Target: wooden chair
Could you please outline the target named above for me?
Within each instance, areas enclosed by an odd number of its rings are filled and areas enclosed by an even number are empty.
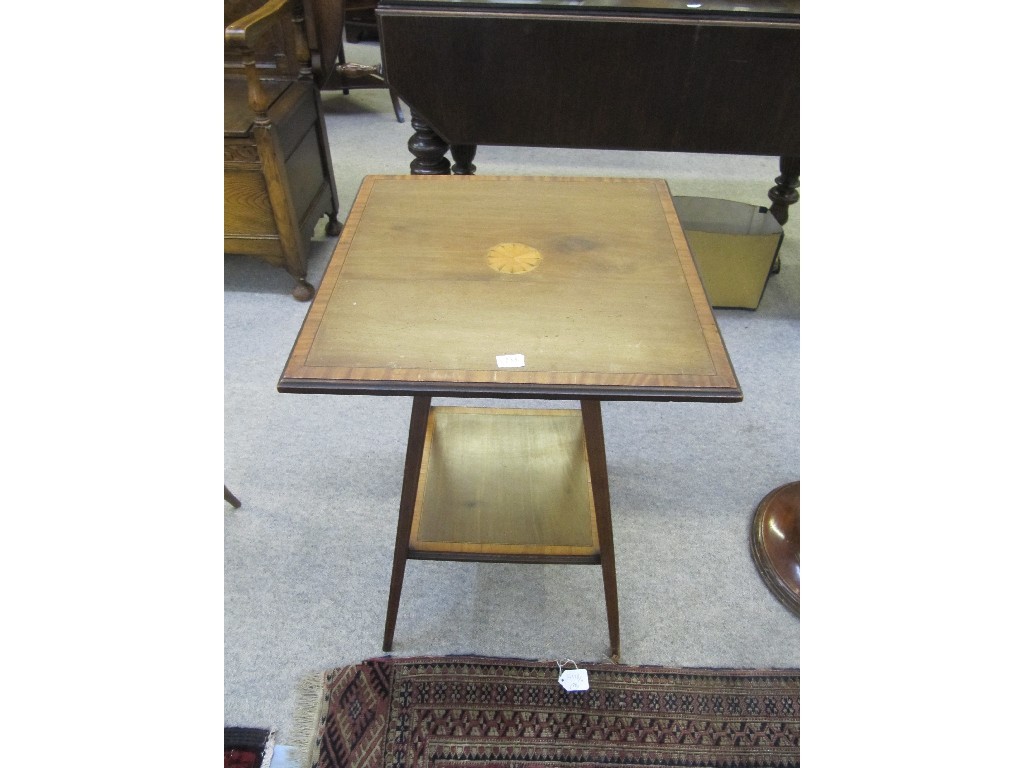
[[[301,0],[225,0],[225,97],[224,222],[225,252],[250,255],[285,269],[297,282],[292,295],[302,302],[311,299],[315,291],[306,279],[310,242],[317,222],[325,213],[329,218],[326,231],[331,237],[340,234],[339,203],[319,91],[311,76]]]
[[[310,48],[313,79],[322,91],[341,91],[346,94],[352,89],[388,89],[397,121],[403,123],[404,118],[397,94],[389,87],[382,65],[368,66],[346,62],[343,43],[346,14],[352,11],[373,11],[377,5],[377,0],[303,0],[306,10],[306,33]]]

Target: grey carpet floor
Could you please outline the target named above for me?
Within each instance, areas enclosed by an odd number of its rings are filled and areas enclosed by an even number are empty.
[[[243,505],[224,508],[224,724],[275,727],[279,745],[292,743],[299,682],[312,673],[380,654],[410,400],[390,397],[278,394],[275,386],[307,308],[289,295],[292,281],[284,272],[244,256],[224,256],[224,480]],[[745,396],[741,404],[607,403],[604,412],[617,561],[624,663],[688,666],[799,667],[801,623],[766,590],[748,553],[749,525],[756,505],[771,489],[800,477],[800,204],[792,207],[781,254],[782,270],[771,277],[758,310],[715,310]],[[464,654],[604,661],[609,650],[599,567],[413,562],[408,566],[395,640],[395,655]],[[657,177],[666,179],[673,194],[716,197],[764,205],[777,172],[776,158],[601,151],[481,147],[476,158],[477,174]],[[327,127],[343,215],[366,174],[408,173],[410,124],[396,122],[385,90],[324,94]],[[317,286],[336,240],[325,236],[323,218],[315,236],[309,279]],[[379,61],[376,45],[346,45],[351,61]]]

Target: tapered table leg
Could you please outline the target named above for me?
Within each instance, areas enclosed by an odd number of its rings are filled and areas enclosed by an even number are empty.
[[[401,497],[394,552],[393,566],[387,611],[383,647],[384,652],[392,651],[393,640],[409,547],[413,515],[426,436],[431,397],[427,395],[415,395],[413,401]]]
[[[585,440],[593,494],[606,606],[612,660],[617,663],[620,656],[620,642],[619,619],[610,498],[600,402],[594,399],[583,399],[581,405]]]

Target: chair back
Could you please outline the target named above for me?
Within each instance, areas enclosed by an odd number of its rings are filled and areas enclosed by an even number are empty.
[[[305,31],[295,23],[302,18],[302,0],[225,0],[225,75],[245,77],[245,55],[253,55],[259,76],[271,78],[277,77],[294,78],[299,76],[304,63]],[[241,35],[232,33],[247,25],[258,31],[245,35],[245,44],[241,45]]]

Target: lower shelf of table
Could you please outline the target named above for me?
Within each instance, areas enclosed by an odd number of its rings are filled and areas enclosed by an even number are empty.
[[[408,557],[420,559],[529,562],[599,563],[600,557],[595,512],[583,425],[580,410],[431,407],[413,519]]]

